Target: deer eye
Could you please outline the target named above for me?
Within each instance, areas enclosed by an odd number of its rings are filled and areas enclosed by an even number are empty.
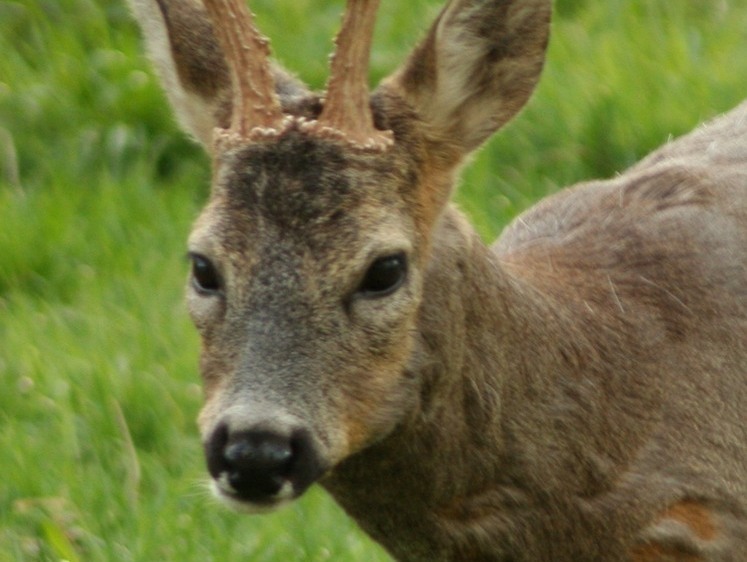
[[[203,295],[213,295],[221,290],[222,284],[220,276],[212,262],[207,258],[199,254],[190,253],[189,257],[192,263],[192,284],[196,291]]]
[[[358,290],[363,296],[377,297],[389,295],[401,286],[405,279],[407,274],[407,260],[404,253],[399,253],[393,255],[380,258],[373,262],[370,266]]]

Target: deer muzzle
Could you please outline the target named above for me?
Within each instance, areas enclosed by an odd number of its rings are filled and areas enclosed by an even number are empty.
[[[326,468],[312,434],[291,416],[279,415],[252,420],[226,415],[207,436],[204,445],[208,470],[212,479],[213,490],[221,500],[242,511],[263,511],[275,508],[298,497],[325,472]]]

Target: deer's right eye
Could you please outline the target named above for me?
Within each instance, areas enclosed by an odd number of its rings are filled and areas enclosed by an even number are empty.
[[[222,284],[220,276],[217,270],[211,261],[203,255],[189,253],[189,256],[192,263],[192,284],[196,291],[203,295],[213,295],[219,292],[222,288]]]

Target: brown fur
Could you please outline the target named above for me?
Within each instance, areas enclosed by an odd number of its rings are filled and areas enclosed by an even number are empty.
[[[375,127],[393,131],[395,145],[385,152],[360,150],[333,139],[315,138],[294,125],[277,138],[216,153],[213,193],[190,238],[190,249],[214,262],[224,284],[219,295],[189,294],[190,311],[202,336],[206,403],[199,422],[206,441],[219,426],[233,430],[300,427],[310,436],[325,467],[321,483],[362,528],[400,560],[738,562],[747,559],[747,263],[747,104],[661,149],[618,178],[570,187],[522,214],[489,249],[448,201],[460,161],[523,106],[539,77],[547,40],[550,5],[546,0],[451,1],[407,63],[371,95]],[[166,89],[193,92],[216,126],[226,124],[215,113],[226,98],[225,67],[200,58],[216,56],[209,32],[198,42],[176,20],[175,1],[158,0],[166,19],[146,0],[131,0],[149,39],[156,60],[165,35],[176,55],[162,68]],[[371,299],[355,291],[374,258],[401,251],[410,259],[406,282],[389,296]],[[277,68],[278,91],[285,114],[315,119],[324,103]],[[207,145],[209,140],[194,117],[182,116],[184,125]],[[198,3],[190,2],[189,17],[210,28]],[[176,112],[195,110],[176,101]]]

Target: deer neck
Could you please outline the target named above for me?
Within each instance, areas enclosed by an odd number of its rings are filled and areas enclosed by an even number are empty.
[[[523,445],[517,441],[520,430],[542,432],[542,412],[526,404],[528,399],[541,404],[552,383],[547,377],[558,378],[567,367],[562,354],[549,345],[574,329],[548,298],[512,276],[457,211],[449,207],[441,219],[435,235],[419,322],[419,344],[413,357],[414,371],[421,381],[419,402],[407,420],[388,438],[353,457],[336,470],[325,486],[369,534],[389,548],[396,557],[406,560],[437,560],[456,547],[444,543],[449,535],[444,526],[465,516],[486,497],[492,509],[496,504],[522,502],[532,483],[527,480],[526,470],[533,470],[520,458],[524,453]],[[457,549],[460,556],[471,556]]]

